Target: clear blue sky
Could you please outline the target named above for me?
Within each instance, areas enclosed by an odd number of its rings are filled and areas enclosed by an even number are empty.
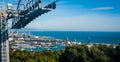
[[[120,0],[60,0],[57,4],[57,8],[51,12],[48,13],[39,17],[32,22],[28,25],[27,24],[26,28],[29,28],[41,30],[52,30],[69,31],[120,31]],[[8,2],[12,2],[17,0],[5,0]]]

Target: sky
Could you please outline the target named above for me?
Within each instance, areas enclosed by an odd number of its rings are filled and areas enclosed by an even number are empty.
[[[29,29],[33,29],[45,31],[51,31],[49,30],[58,31],[119,31],[120,33],[120,0],[59,0],[61,1],[57,2],[57,8],[54,10],[41,16],[37,18],[26,26],[25,28]],[[16,1],[15,0],[4,0],[8,3],[12,3]]]

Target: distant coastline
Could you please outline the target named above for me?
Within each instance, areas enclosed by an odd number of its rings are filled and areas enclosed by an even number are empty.
[[[11,40],[11,48],[13,49],[17,49],[15,48],[23,50],[38,51],[46,49],[49,50],[49,49],[56,50],[63,49],[67,46],[71,46],[76,45],[85,44],[91,47],[93,44],[97,44],[100,45],[98,44],[109,45],[107,46],[111,45],[115,46],[119,44],[120,42],[120,32],[77,32],[71,31],[73,32],[67,31],[42,31],[44,32],[38,31],[17,31],[16,33],[10,32],[9,37],[10,35],[9,40]]]
[[[84,43],[87,43],[88,42],[87,38],[90,37],[91,38],[90,41],[92,43],[103,43],[112,44],[116,44],[120,43],[120,32],[112,32],[108,31],[110,32],[104,31],[31,31],[30,34],[36,36],[44,36],[51,37],[57,39],[61,39],[65,40],[67,36],[71,41],[74,41],[76,38],[76,41]],[[18,31],[21,32],[25,30],[20,30],[22,31]]]

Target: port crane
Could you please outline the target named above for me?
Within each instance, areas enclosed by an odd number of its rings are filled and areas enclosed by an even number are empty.
[[[23,28],[27,25],[32,21],[38,17],[55,9],[56,7],[56,2],[59,0],[16,0],[19,1],[15,4],[9,4],[7,5],[7,9],[5,9],[5,4],[4,0],[2,0],[2,2],[0,4],[0,62],[7,62],[11,61],[9,59],[9,49],[8,34],[8,20],[11,19],[12,19],[12,25],[11,29],[19,29]],[[46,1],[47,1],[47,3],[43,3]]]

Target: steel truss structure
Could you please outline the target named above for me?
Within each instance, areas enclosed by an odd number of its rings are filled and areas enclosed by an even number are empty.
[[[12,29],[19,29],[23,28],[29,23],[38,17],[55,9],[56,7],[56,2],[59,0],[53,0],[55,1],[48,0],[52,2],[50,2],[44,6],[43,7],[43,3],[44,5],[43,0],[18,0],[17,6],[16,9],[12,9],[14,8],[14,5],[8,5],[6,10],[5,7],[5,6],[0,6],[0,62],[9,62],[9,49],[8,34],[8,21],[9,19],[13,19],[12,24],[11,30]],[[4,3],[4,2],[5,1],[1,2]],[[0,3],[2,5],[4,4],[2,4]],[[12,7],[9,7],[10,6]]]

